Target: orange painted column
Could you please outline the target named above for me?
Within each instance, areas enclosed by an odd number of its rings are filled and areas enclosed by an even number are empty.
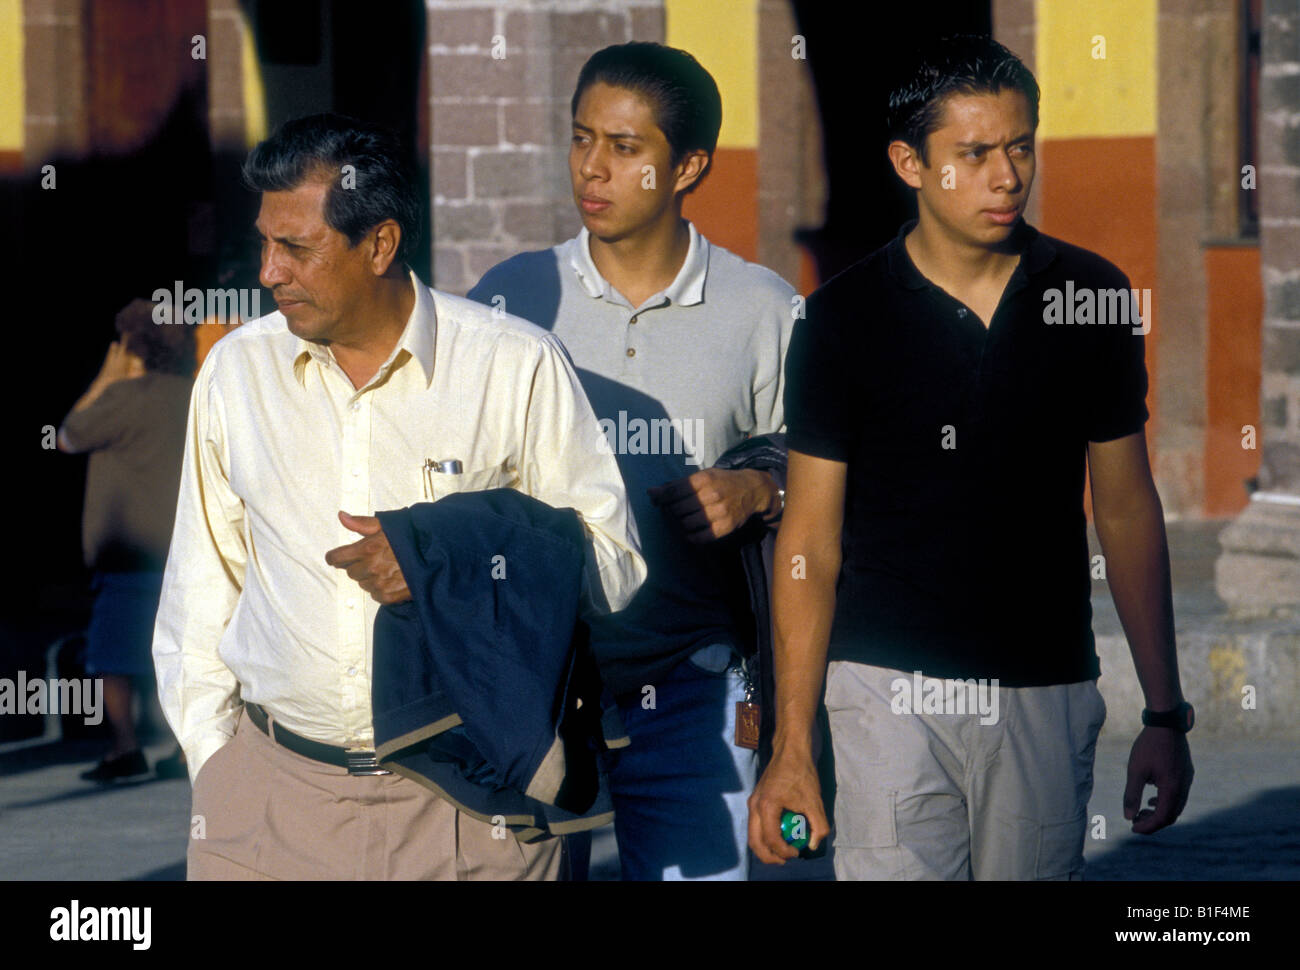
[[[1259,248],[1252,246],[1208,247],[1205,253],[1208,328],[1206,460],[1205,465],[1205,514],[1209,516],[1231,516],[1245,508],[1250,499],[1241,484],[1259,471],[1261,375],[1260,371],[1263,306]],[[1243,438],[1249,434],[1248,426],[1254,429],[1253,448],[1243,446]]]
[[[712,169],[700,187],[687,198],[683,213],[711,241],[752,262],[758,259],[758,8],[757,0],[665,0],[666,44],[689,51],[717,81],[722,101],[722,126]]]
[[[1147,430],[1148,449],[1153,449],[1158,418],[1155,385],[1162,322],[1156,276],[1158,235],[1155,142],[1157,126],[1157,0],[1091,0],[1087,3],[1035,0],[1035,73],[1042,92],[1038,140],[1041,231],[1105,256],[1129,276],[1131,287],[1152,290],[1153,321],[1145,343],[1149,388],[1146,404],[1152,415]],[[1091,517],[1090,495],[1085,493],[1085,509]]]

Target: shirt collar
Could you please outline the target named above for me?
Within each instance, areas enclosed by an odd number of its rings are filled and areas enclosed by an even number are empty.
[[[711,246],[707,239],[701,235],[693,224],[688,221],[689,241],[688,250],[682,266],[672,282],[659,296],[677,305],[686,306],[702,303]],[[588,230],[585,226],[576,238],[570,241],[568,257],[569,264],[575,272],[584,291],[591,297],[614,301],[615,292],[596,267],[590,255]]]
[[[1022,218],[1013,230],[1012,238],[1014,245],[1021,251],[1021,259],[1014,274],[1034,275],[1045,269],[1056,258],[1056,250],[1049,239]],[[889,273],[905,288],[915,290],[925,289],[933,284],[917,269],[906,250],[904,242],[905,237],[917,224],[917,220],[910,220],[903,225],[895,239],[888,245],[886,254]]]
[[[423,286],[413,271],[407,271],[415,296],[413,307],[402,334],[392,353],[379,369],[371,383],[385,376],[397,362],[408,356],[416,360],[422,371],[427,385],[431,382],[433,373],[436,317],[435,310],[428,288]],[[328,348],[295,336],[292,359],[294,374],[300,385],[305,385],[304,369],[308,358],[314,359],[323,366],[329,366],[333,360]]]

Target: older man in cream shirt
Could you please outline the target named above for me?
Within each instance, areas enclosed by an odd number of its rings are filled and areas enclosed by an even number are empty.
[[[194,786],[194,824],[188,858],[190,879],[558,878],[565,872],[561,839],[521,844],[399,775],[382,773],[374,763],[369,677],[373,623],[378,606],[410,597],[377,519],[357,513],[400,507],[452,492],[510,486],[557,507],[577,509],[588,529],[587,605],[594,612],[617,610],[627,603],[646,575],[615,459],[598,448],[599,427],[561,344],[533,325],[426,287],[402,265],[419,230],[419,203],[411,168],[387,133],[346,119],[319,116],[290,122],[253,150],[244,166],[245,181],[262,195],[256,226],[262,241],[261,281],[274,294],[280,311],[247,324],[215,345],[196,379],[177,514],[155,634],[154,653],[163,708],[186,753]],[[425,468],[430,462],[458,462],[459,474]]]

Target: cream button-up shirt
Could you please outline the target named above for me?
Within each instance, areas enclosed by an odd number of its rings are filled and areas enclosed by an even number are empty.
[[[204,361],[193,390],[176,518],[152,647],[163,710],[186,755],[192,780],[208,757],[232,736],[240,703],[257,702],[290,731],[321,742],[352,748],[374,747],[370,696],[373,623],[379,606],[345,571],[325,564],[325,551],[360,539],[338,521],[339,510],[362,516],[439,498],[450,492],[510,487],[580,515],[589,532],[586,609],[599,613],[623,608],[646,576],[620,473],[561,342],[538,327],[476,303],[429,289],[411,274],[417,298],[394,352],[365,386],[356,390],[329,350],[294,336],[278,311],[246,324],[217,343]],[[461,463],[461,475],[425,468],[453,458]]]

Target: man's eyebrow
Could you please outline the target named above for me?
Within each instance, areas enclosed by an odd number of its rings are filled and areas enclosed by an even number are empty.
[[[979,148],[985,149],[995,147],[995,143],[988,143],[980,141],[964,141],[955,143],[958,149]],[[1027,141],[1032,141],[1034,137],[1032,133],[1025,133],[1007,140],[1008,145],[1018,144]]]
[[[603,133],[606,138],[622,140],[644,140],[644,136],[631,132],[607,131]],[[593,133],[593,129],[578,122],[574,121],[572,126],[575,130],[579,130],[585,133]]]
[[[301,237],[291,236],[281,236],[267,237],[258,226],[254,226],[253,231],[257,240],[265,240],[269,238],[276,242],[288,245],[301,246],[306,244],[306,240]]]

